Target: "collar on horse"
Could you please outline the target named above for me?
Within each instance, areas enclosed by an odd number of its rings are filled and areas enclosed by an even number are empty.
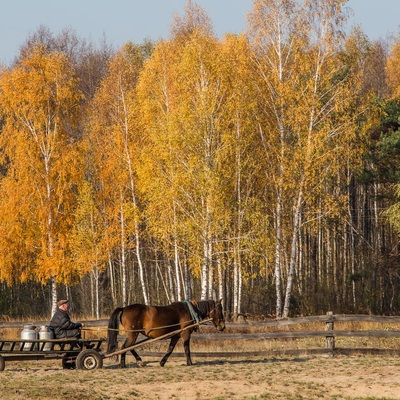
[[[185,301],[185,302],[187,305],[190,312],[192,319],[197,322],[196,323],[200,322],[201,319],[200,318],[198,312],[196,312],[194,308],[192,303],[190,301],[186,300]],[[197,310],[197,307],[196,308]]]

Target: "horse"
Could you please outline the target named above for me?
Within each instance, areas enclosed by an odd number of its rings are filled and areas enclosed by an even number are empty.
[[[149,339],[158,338],[173,332],[178,331],[171,338],[168,350],[160,362],[160,366],[164,366],[174,349],[180,337],[182,338],[186,357],[186,362],[188,366],[192,365],[190,350],[190,340],[191,334],[194,330],[198,329],[198,325],[193,327],[185,328],[207,318],[211,318],[214,325],[219,331],[225,330],[225,322],[222,305],[222,300],[205,300],[203,301],[195,301],[175,302],[165,306],[155,306],[140,304],[134,304],[123,307],[116,308],[112,313],[109,319],[107,341],[108,346],[107,353],[110,354],[116,351],[117,347],[117,339],[119,323],[121,323],[127,335],[126,339],[122,346],[121,350],[134,345],[140,332]],[[142,359],[134,349],[129,350],[135,358],[138,366],[142,366]],[[125,360],[126,352],[122,352],[120,360],[120,367],[126,368]]]

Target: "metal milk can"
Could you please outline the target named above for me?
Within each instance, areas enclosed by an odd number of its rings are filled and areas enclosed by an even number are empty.
[[[37,340],[38,338],[38,334],[35,329],[36,329],[36,326],[32,325],[24,325],[23,329],[21,332],[21,339],[26,340]],[[23,350],[27,351],[31,350],[32,342],[26,342],[25,341]],[[32,350],[37,350],[37,345],[35,344],[32,348]]]
[[[42,325],[39,331],[39,339],[42,340],[46,340],[53,339],[54,337],[54,333],[51,329],[50,331],[48,325]],[[45,343],[42,350],[47,351],[51,350],[51,343]]]

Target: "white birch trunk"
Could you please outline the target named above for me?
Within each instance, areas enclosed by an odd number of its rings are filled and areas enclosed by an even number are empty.
[[[135,236],[136,240],[136,252],[138,264],[139,276],[140,281],[141,285],[144,302],[147,306],[149,303],[149,298],[147,288],[145,281],[144,272],[144,267],[142,262],[141,253],[141,246],[139,238],[139,231],[138,226],[135,222],[135,226],[136,234]]]
[[[179,258],[178,250],[178,246],[176,236],[174,238],[174,262],[175,266],[176,286],[177,301],[182,301],[181,280],[181,272]]]
[[[127,279],[126,260],[125,237],[125,223],[123,206],[122,197],[121,195],[120,218],[120,231],[121,261],[121,293],[122,305],[124,308],[127,304]]]
[[[44,143],[42,146],[42,153],[44,160],[44,165],[46,173],[45,177],[46,181],[46,203],[48,208],[47,211],[47,238],[48,242],[47,247],[48,255],[50,258],[53,257],[54,251],[53,226],[53,218],[51,208],[51,198],[52,196],[51,185],[49,181],[50,167],[49,165],[50,161],[50,157],[45,149]],[[58,299],[56,278],[54,275],[51,279],[51,283],[52,287],[51,289],[52,301],[52,316],[57,310],[57,303]]]
[[[208,299],[212,299],[213,298],[214,286],[214,272],[212,260],[212,244],[211,240],[209,240],[208,247],[208,265],[209,263],[208,272]]]
[[[57,283],[54,277],[52,277],[51,280],[51,315],[55,315],[54,314],[57,310],[57,300],[58,302],[57,293]]]
[[[217,263],[218,281],[218,299],[222,299],[224,300],[223,279],[223,274],[222,263],[220,258],[218,258]],[[224,304],[225,302],[223,300],[223,302]]]
[[[281,222],[282,218],[281,201],[279,196],[277,200],[276,211],[276,217],[275,238],[276,242],[275,247],[275,272],[274,270],[275,278],[276,302],[276,317],[279,318],[282,316],[282,309],[283,311],[282,302],[282,297],[281,274],[281,265],[282,229]]]
[[[241,313],[241,307],[242,287],[242,274],[241,269],[240,262],[238,262],[237,256],[235,256],[234,265],[234,301],[233,303],[234,315],[237,316]]]
[[[201,274],[201,300],[205,300],[207,297],[208,281],[207,283],[208,271],[208,252],[207,239],[206,234],[203,239],[203,262]]]
[[[91,294],[90,299],[90,316],[93,317],[95,312],[95,281],[94,270],[89,274],[90,286],[90,290]]]
[[[100,317],[100,303],[99,284],[99,277],[100,275],[98,263],[98,248],[96,243],[96,256],[95,267],[96,287],[96,291],[95,289],[96,297],[96,317],[99,321]]]
[[[110,255],[108,261],[109,271],[110,287],[113,305],[114,309],[117,305],[117,298],[116,294],[115,285],[114,271]]]
[[[296,256],[298,240],[298,234],[299,230],[301,213],[302,195],[302,190],[300,190],[297,201],[294,218],[294,224],[292,236],[291,250],[289,266],[289,271],[287,281],[283,314],[283,318],[288,318],[289,313],[290,309],[290,304],[293,282],[295,271],[296,260]]]
[[[170,262],[168,260],[167,267],[167,273],[169,288],[170,298],[172,302],[175,302],[176,300],[174,284],[174,275],[172,267]]]
[[[233,279],[233,312],[235,316],[237,316],[239,312],[239,288],[240,284],[239,283],[239,267],[235,256],[234,262]]]
[[[238,314],[241,314],[242,312],[241,308],[242,292],[242,286],[243,288],[242,281],[242,275],[241,266],[239,263],[238,268],[238,293],[237,310]]]
[[[97,263],[96,264],[93,273],[95,281],[95,315],[97,320],[101,319],[100,318],[100,310],[99,291],[99,271]]]

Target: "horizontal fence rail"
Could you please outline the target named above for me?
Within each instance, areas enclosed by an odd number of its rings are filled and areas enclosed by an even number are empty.
[[[241,340],[274,339],[294,339],[316,337],[366,337],[385,338],[400,337],[400,331],[375,330],[371,331],[344,330],[342,331],[338,330],[336,331],[304,331],[260,333],[225,333],[195,334],[191,337],[191,340]]]

